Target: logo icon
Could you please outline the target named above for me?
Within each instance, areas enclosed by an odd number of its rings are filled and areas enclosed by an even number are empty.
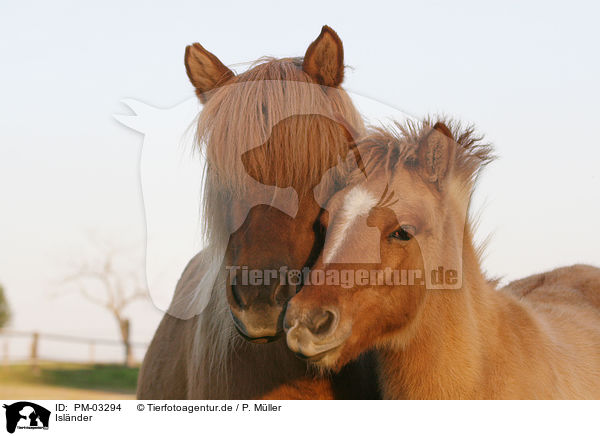
[[[25,401],[21,401],[8,405],[2,405],[6,410],[6,428],[9,433],[14,433],[16,429],[48,429],[51,412],[45,408],[34,403]]]

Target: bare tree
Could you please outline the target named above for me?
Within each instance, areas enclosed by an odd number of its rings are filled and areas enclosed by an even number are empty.
[[[4,290],[1,284],[0,286],[0,330],[8,325],[10,321],[11,317],[11,312],[9,304],[6,298]]]
[[[133,366],[134,362],[130,336],[131,330],[131,322],[126,313],[126,309],[135,301],[148,298],[147,289],[141,271],[128,261],[132,257],[125,254],[129,250],[112,248],[105,242],[101,244],[96,241],[95,246],[97,253],[94,260],[87,258],[75,261],[69,274],[61,280],[63,284],[78,292],[87,300],[109,311],[117,323],[124,348],[124,365]]]

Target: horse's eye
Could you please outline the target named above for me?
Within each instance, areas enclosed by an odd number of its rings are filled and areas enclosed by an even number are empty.
[[[415,227],[408,225],[403,225],[398,229],[393,232],[389,235],[389,238],[396,239],[402,241],[408,241],[412,238],[416,231]]]

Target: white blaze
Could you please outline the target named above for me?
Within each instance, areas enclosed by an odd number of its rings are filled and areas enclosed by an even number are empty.
[[[373,207],[377,204],[377,199],[365,188],[361,186],[356,186],[349,191],[344,198],[344,202],[339,217],[336,217],[336,221],[340,220],[338,225],[334,224],[335,228],[331,237],[331,243],[326,247],[324,259],[324,263],[330,263],[341,247],[345,237],[347,236],[348,231],[357,218],[368,214]]]

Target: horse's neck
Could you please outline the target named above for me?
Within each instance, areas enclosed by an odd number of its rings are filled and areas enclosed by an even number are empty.
[[[537,335],[537,326],[529,311],[514,299],[493,289],[481,273],[473,247],[465,247],[463,286],[460,290],[428,290],[423,311],[414,330],[414,336],[407,341],[393,340],[379,352],[380,375],[384,398],[427,398],[434,399],[491,397],[495,388],[491,384],[490,374],[499,371],[498,363],[525,355],[527,351],[518,348],[524,346],[519,340],[505,341],[506,337],[519,338],[519,327]]]

